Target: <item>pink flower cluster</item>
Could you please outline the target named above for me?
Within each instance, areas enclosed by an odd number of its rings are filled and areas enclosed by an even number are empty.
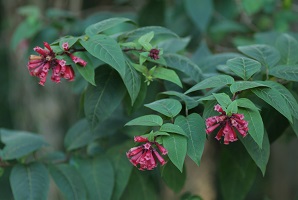
[[[50,69],[52,69],[52,73],[51,78],[52,81],[58,83],[60,82],[61,78],[63,78],[69,81],[73,81],[75,76],[74,70],[73,69],[70,65],[66,65],[66,61],[62,59],[61,60],[56,58],[56,54],[55,54],[50,46],[47,42],[44,42],[44,49],[38,46],[34,48],[34,51],[38,53],[40,55],[30,55],[29,60],[27,67],[31,75],[34,76],[38,77],[40,80],[39,84],[43,86],[46,81],[47,75]],[[74,62],[79,64],[84,67],[87,63],[83,60],[68,53],[67,53],[72,59]],[[67,51],[68,49],[68,45],[69,44],[65,43],[67,46]]]
[[[168,152],[163,146],[156,142],[150,142],[148,139],[141,136],[137,136],[133,138],[135,142],[139,142],[146,143],[139,146],[131,148],[126,154],[128,158],[133,165],[138,167],[139,170],[150,170],[154,169],[157,165],[156,158],[160,163],[163,166],[166,162],[153,146],[154,145],[158,148],[162,155],[166,155]]]
[[[206,128],[206,133],[209,134],[215,130],[216,128],[221,127],[217,134],[215,138],[220,141],[221,137],[224,137],[224,144],[229,144],[229,142],[233,142],[238,140],[235,130],[236,129],[244,138],[247,134],[248,130],[248,122],[244,119],[244,115],[242,114],[233,113],[231,116],[226,115],[226,112],[224,112],[221,106],[217,104],[216,106],[215,104],[214,110],[220,113],[222,115],[210,117],[206,119],[206,124],[207,130]]]
[[[151,49],[149,53],[149,57],[155,60],[159,59],[159,52],[161,52],[157,49]]]

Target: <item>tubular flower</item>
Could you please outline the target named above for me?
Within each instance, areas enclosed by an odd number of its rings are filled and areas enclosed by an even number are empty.
[[[139,170],[150,170],[154,169],[157,165],[156,158],[160,164],[164,165],[166,162],[156,149],[152,146],[155,145],[163,155],[166,155],[168,152],[164,147],[156,142],[150,142],[148,139],[141,136],[136,136],[134,139],[135,143],[136,142],[146,143],[139,146],[131,148],[126,154],[128,158],[133,165],[138,167]]]
[[[219,141],[223,136],[224,138],[224,144],[229,144],[229,142],[233,142],[238,140],[235,130],[236,129],[244,138],[247,134],[248,128],[248,122],[244,119],[244,115],[242,114],[233,113],[231,116],[226,115],[226,111],[225,113],[219,104],[215,105],[214,110],[222,114],[218,115],[220,116],[215,116],[207,118],[205,122],[206,124],[207,130],[206,128],[206,133],[209,134],[215,130],[216,128],[220,127],[220,129],[217,134],[215,138]]]
[[[67,55],[71,58],[73,62],[77,63],[82,66],[85,67],[87,64],[87,62],[80,58],[76,56],[75,56],[68,51],[69,50],[69,46],[68,42],[64,42],[62,45],[62,47]]]
[[[151,49],[149,53],[149,57],[155,60],[159,59],[159,54],[160,50],[153,48],[155,49]]]
[[[34,48],[34,51],[38,53],[40,55],[30,55],[29,60],[27,67],[31,75],[34,76],[38,77],[40,80],[39,84],[43,86],[46,81],[46,78],[48,73],[50,69],[52,70],[52,74],[51,79],[53,82],[59,83],[61,78],[62,78],[66,79],[70,81],[74,80],[74,72],[71,66],[70,65],[66,65],[66,61],[57,59],[55,54],[48,43],[44,41],[44,49],[38,46]]]

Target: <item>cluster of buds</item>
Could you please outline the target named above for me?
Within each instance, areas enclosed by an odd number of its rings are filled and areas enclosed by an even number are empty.
[[[166,162],[156,149],[152,146],[155,145],[163,155],[166,155],[168,152],[163,146],[156,142],[150,142],[148,139],[141,136],[137,136],[133,138],[135,142],[139,142],[146,143],[139,146],[131,148],[126,154],[131,163],[135,166],[140,170],[150,170],[154,169],[157,165],[156,158],[160,163],[163,166]]]
[[[38,46],[34,48],[34,51],[38,53],[40,55],[30,55],[29,60],[27,67],[31,75],[34,76],[38,77],[40,80],[39,84],[43,86],[46,81],[47,75],[50,69],[52,70],[52,74],[51,79],[54,82],[59,83],[62,77],[63,78],[69,81],[70,81],[74,80],[75,74],[73,69],[70,65],[66,65],[66,61],[62,59],[57,59],[55,53],[47,42],[44,42],[44,49]],[[87,63],[83,60],[70,54],[69,55],[75,63],[77,63],[84,67]],[[68,44],[66,43],[65,43],[67,47],[68,49]]]
[[[220,116],[215,116],[207,118],[206,120],[206,124],[207,130],[206,128],[206,133],[209,134],[215,130],[216,128],[220,127],[220,129],[217,134],[215,138],[219,141],[223,136],[224,138],[224,144],[229,144],[229,142],[233,142],[238,140],[235,130],[236,129],[244,138],[247,134],[248,130],[248,122],[244,119],[244,115],[242,114],[233,113],[231,116],[228,116],[225,111],[224,112],[219,104],[215,105],[214,110],[222,114],[218,115]]]
[[[151,49],[149,53],[149,57],[155,60],[159,59],[159,56],[160,50],[153,48],[155,49]]]

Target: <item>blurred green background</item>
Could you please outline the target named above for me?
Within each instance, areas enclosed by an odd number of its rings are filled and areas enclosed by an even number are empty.
[[[82,114],[78,107],[80,101],[79,90],[75,82],[70,84],[66,83],[56,84],[48,81],[45,87],[38,85],[38,81],[29,75],[26,65],[28,56],[33,53],[32,48],[36,46],[42,46],[43,41],[52,42],[61,36],[70,35],[81,35],[86,27],[91,24],[104,19],[117,16],[123,16],[131,18],[141,26],[163,26],[172,30],[182,37],[181,48],[181,54],[187,55],[197,64],[202,67],[206,66],[205,62],[210,62],[217,66],[224,63],[221,58],[222,54],[233,56],[232,52],[237,52],[236,46],[258,43],[274,44],[276,37],[281,33],[287,32],[298,39],[298,1],[286,0],[130,0],[53,0],[47,1],[35,0],[1,0],[1,13],[0,78],[0,127],[12,129],[25,130],[42,134],[56,150],[62,147],[64,136],[67,130]],[[286,130],[286,134],[276,140],[271,147],[271,154],[265,178],[259,173],[256,182],[251,190],[247,199],[298,199],[298,165],[297,140],[291,130]],[[188,164],[188,178],[184,191],[191,191],[199,194],[205,199],[221,199],[221,195],[218,189],[216,166],[219,156],[217,150],[207,145],[205,150],[200,168]],[[4,174],[0,181],[0,200],[11,199],[9,186],[5,183],[8,177]],[[165,188],[163,199],[174,199],[174,193]],[[213,60],[204,60],[204,58],[212,54],[219,55]],[[50,199],[57,199],[54,187],[51,193]]]

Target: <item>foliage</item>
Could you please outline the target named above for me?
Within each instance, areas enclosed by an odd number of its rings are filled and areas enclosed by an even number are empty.
[[[185,0],[171,4],[169,9],[165,9],[166,17],[160,20],[165,26],[157,26],[149,21],[137,21],[126,16],[103,16],[103,20],[88,25],[92,18],[80,21],[68,12],[62,12],[64,19],[70,19],[62,26],[55,27],[57,32],[66,27],[70,27],[68,35],[60,37],[55,33],[50,47],[54,53],[54,70],[58,61],[64,60],[69,67],[74,70],[76,80],[72,84],[75,92],[80,94],[82,99],[80,107],[84,114],[66,133],[64,141],[64,152],[51,151],[47,149],[48,143],[39,135],[23,131],[0,129],[0,168],[10,172],[9,178],[12,192],[15,199],[47,199],[49,188],[49,176],[53,179],[64,199],[158,199],[159,183],[162,179],[174,192],[182,191],[186,178],[185,160],[187,156],[199,167],[204,150],[204,145],[215,137],[221,141],[215,145],[220,147],[219,173],[220,191],[223,199],[244,199],[250,190],[257,175],[257,167],[264,177],[270,153],[270,144],[290,126],[298,136],[297,124],[298,116],[297,90],[298,74],[298,35],[289,31],[292,19],[295,14],[288,9],[291,5],[284,5],[283,9],[277,10],[275,1],[239,1],[241,5],[236,5],[234,1],[200,1]],[[46,24],[39,18],[41,12],[35,7],[25,7],[19,12],[27,17],[18,27],[14,34],[11,46],[15,49],[20,41],[35,38],[43,29],[47,30]],[[160,165],[151,172],[138,171],[133,165],[142,165],[141,160],[135,161],[128,154],[135,151],[132,136],[142,136],[142,141],[135,137],[136,142],[147,142],[142,147],[148,144],[156,145],[156,149],[150,150],[155,160],[159,160]],[[284,129],[274,133],[270,128],[268,113],[271,109],[278,113],[271,118],[285,120]],[[233,52],[222,52],[213,54],[220,43],[234,47]],[[180,199],[201,199],[197,196],[185,194]],[[71,57],[75,56],[87,62],[84,66]],[[237,21],[238,17],[243,15],[253,21]],[[272,38],[271,33],[255,31],[277,29]],[[289,17],[277,17],[285,12],[292,13]],[[159,145],[164,147],[168,152],[163,152]],[[232,127],[232,131],[227,131],[226,126]],[[208,124],[208,120],[216,120],[212,124]],[[150,6],[149,2],[144,8],[145,11]],[[217,121],[221,116],[226,121]],[[236,125],[232,123],[240,123],[244,128]],[[156,154],[158,148],[162,155]],[[26,34],[20,34],[29,28]],[[184,36],[200,36],[188,38]],[[32,74],[41,78],[40,74]],[[276,17],[271,19],[267,15]]]

